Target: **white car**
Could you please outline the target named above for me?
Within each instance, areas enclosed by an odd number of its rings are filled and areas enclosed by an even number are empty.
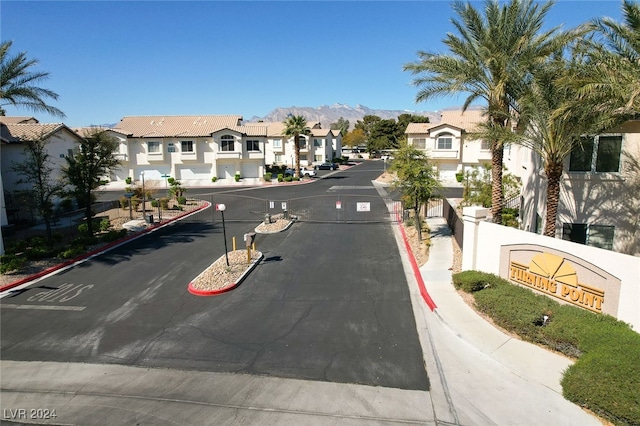
[[[300,170],[300,176],[302,177],[306,176],[311,177],[316,176],[316,171],[314,170],[310,170],[302,168]],[[287,168],[285,171],[285,176],[294,176],[295,174],[295,170],[291,168]]]

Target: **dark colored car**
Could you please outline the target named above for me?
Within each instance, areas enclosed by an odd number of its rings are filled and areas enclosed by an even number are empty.
[[[316,166],[316,169],[319,170],[336,170],[339,168],[337,164],[335,163],[330,163],[326,162]]]

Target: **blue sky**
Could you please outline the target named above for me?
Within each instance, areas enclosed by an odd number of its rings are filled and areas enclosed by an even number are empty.
[[[27,57],[40,60],[36,70],[50,72],[50,78],[41,85],[59,94],[59,100],[49,102],[67,114],[63,122],[71,126],[113,123],[128,115],[172,115],[239,114],[246,119],[265,115],[277,107],[331,105],[337,103],[380,109],[431,111],[462,105],[463,98],[440,98],[424,103],[415,103],[416,88],[410,84],[413,77],[402,70],[403,64],[417,60],[417,50],[445,52],[442,41],[447,32],[453,31],[451,3],[446,1],[152,1],[4,1],[0,2],[0,39],[13,41],[12,53],[27,52]],[[562,25],[568,28],[602,15],[621,20],[621,2],[612,0],[592,1],[556,1],[546,21],[547,27]],[[8,115],[34,115],[42,122],[61,122],[59,118],[5,106]],[[483,2],[473,1],[479,9]]]

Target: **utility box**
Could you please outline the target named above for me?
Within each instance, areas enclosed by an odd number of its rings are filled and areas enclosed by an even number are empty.
[[[244,234],[244,238],[246,245],[247,248],[250,248],[254,242],[255,240],[256,233],[255,232],[252,232]]]

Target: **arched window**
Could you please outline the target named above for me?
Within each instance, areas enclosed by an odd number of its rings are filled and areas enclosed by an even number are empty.
[[[225,135],[221,136],[221,151],[234,151],[235,138],[231,135]]]
[[[453,136],[450,134],[443,134],[439,136],[438,137],[436,145],[436,149],[441,150],[451,150],[452,148]]]

